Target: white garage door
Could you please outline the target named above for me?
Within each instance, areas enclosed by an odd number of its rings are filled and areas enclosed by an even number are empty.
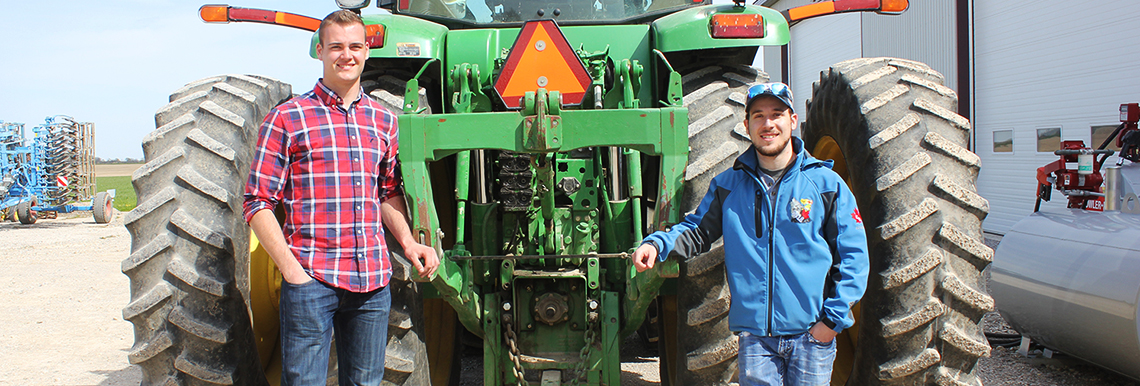
[[[1079,139],[1090,145],[1092,127],[1117,125],[1119,104],[1140,101],[1140,76],[1137,71],[1140,55],[1140,23],[1136,23],[1136,15],[1140,15],[1140,2],[1122,1],[1074,3],[1070,1],[1044,0],[1030,3],[1017,2],[981,1],[974,3],[975,47],[975,109],[976,151],[983,161],[978,182],[978,192],[990,201],[991,212],[983,224],[985,231],[1003,234],[1034,209],[1036,168],[1059,159],[1046,147],[1055,146],[1057,139]],[[1054,190],[1053,202],[1045,204],[1041,208],[1064,208],[1066,199]],[[1038,133],[1044,138],[1042,151],[1038,151]]]

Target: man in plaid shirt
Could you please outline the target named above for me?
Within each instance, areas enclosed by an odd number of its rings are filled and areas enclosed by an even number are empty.
[[[439,265],[436,250],[415,241],[408,226],[396,156],[398,131],[395,116],[364,94],[359,81],[369,52],[362,18],[350,11],[340,10],[329,15],[320,24],[317,54],[323,65],[323,76],[313,90],[282,104],[269,113],[261,127],[245,195],[244,216],[284,277],[280,299],[283,385],[325,385],[331,334],[336,333],[340,383],[344,385],[379,385],[383,377],[387,329],[391,299],[388,285],[392,272],[383,224],[399,243],[421,276],[430,277]],[[282,202],[286,212],[284,228],[278,223],[272,209]]]

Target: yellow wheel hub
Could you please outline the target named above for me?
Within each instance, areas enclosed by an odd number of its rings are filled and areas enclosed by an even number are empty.
[[[855,326],[845,330],[837,338],[837,354],[833,369],[832,386],[841,386],[845,384],[853,368],[855,348],[858,341],[858,332]],[[814,157],[821,160],[834,160],[833,170],[838,174],[850,185],[847,163],[840,147],[836,141],[831,136],[825,136],[818,141],[810,153]],[[856,304],[852,311],[856,321],[860,320],[860,305]]]
[[[280,385],[281,371],[281,358],[279,342],[280,333],[279,310],[279,305],[282,277],[269,255],[258,241],[256,237],[251,234],[249,272],[249,301],[254,335],[261,364],[267,378],[272,385]]]

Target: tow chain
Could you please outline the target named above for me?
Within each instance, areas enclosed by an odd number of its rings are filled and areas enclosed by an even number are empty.
[[[524,378],[524,370],[521,364],[520,357],[521,355],[517,345],[517,336],[514,330],[512,320],[510,314],[504,313],[503,320],[506,340],[508,347],[508,356],[513,364],[512,372],[516,379],[517,386],[526,386],[527,384]]]
[[[575,369],[575,375],[573,379],[572,385],[578,386],[586,376],[586,366],[588,361],[590,350],[598,337],[595,330],[598,313],[597,311],[598,305],[596,300],[589,300],[590,307],[594,309],[587,314],[587,326],[584,335],[584,345],[579,354],[579,362]]]
[[[595,331],[599,314],[597,309],[599,305],[596,300],[590,300],[588,305],[592,310],[587,315],[587,325],[584,335],[584,345],[579,354],[579,361],[574,371],[572,385],[578,386],[586,376],[586,367],[591,349],[598,339],[598,335]],[[505,331],[505,338],[508,348],[508,356],[513,365],[511,370],[516,379],[516,386],[526,386],[527,383],[524,378],[524,371],[520,359],[521,355],[517,343],[517,335],[514,330],[510,313],[504,313],[502,319]],[[510,311],[505,306],[505,311]]]

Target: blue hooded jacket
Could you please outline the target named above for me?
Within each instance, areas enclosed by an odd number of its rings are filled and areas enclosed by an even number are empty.
[[[760,180],[757,153],[752,146],[736,160],[734,167],[716,176],[695,212],[669,230],[652,233],[644,241],[657,247],[661,262],[673,252],[685,259],[707,251],[715,241],[723,236],[727,279],[732,296],[729,314],[729,329],[764,336],[800,335],[821,321],[838,333],[854,324],[851,309],[864,294],[869,267],[866,234],[853,195],[842,179],[831,168],[832,162],[815,159],[806,153],[800,138],[792,137],[795,158],[774,188],[776,192],[774,202]]]

